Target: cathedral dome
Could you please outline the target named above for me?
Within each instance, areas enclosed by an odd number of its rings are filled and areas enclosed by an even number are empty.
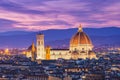
[[[84,33],[81,26],[80,26],[77,33],[74,35],[70,41],[70,46],[77,46],[81,44],[88,44],[92,45],[90,38]]]

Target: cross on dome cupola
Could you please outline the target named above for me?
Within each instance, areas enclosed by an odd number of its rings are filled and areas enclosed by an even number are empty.
[[[78,29],[78,32],[83,32],[82,26],[81,23]]]

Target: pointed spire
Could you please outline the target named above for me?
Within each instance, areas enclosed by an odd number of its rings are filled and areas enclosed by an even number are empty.
[[[78,32],[83,32],[82,26],[81,23],[78,29]]]
[[[35,46],[33,41],[32,44],[32,52],[35,52]]]

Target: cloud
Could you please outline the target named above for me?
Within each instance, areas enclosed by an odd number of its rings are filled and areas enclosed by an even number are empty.
[[[53,29],[70,28],[77,27],[81,22],[84,26],[85,27],[102,27],[115,26],[120,27],[119,21],[120,11],[120,1],[118,0],[91,0],[93,1],[87,0],[1,0],[0,5],[0,23],[3,25],[0,25],[0,29],[4,31],[8,30],[7,29],[7,27],[12,29],[13,30],[19,29],[28,30],[38,30]],[[6,22],[6,25],[5,23],[3,24],[2,22]],[[5,27],[2,27],[3,26]]]

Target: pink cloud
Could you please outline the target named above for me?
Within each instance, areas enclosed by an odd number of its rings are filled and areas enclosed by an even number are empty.
[[[62,0],[58,1],[54,0],[50,1],[50,0],[43,1],[35,0],[5,0],[7,1],[2,1],[0,5],[0,18],[3,19],[4,19],[17,22],[18,23],[11,23],[11,28],[23,29],[28,30],[37,30],[56,29],[63,29],[76,27],[80,24],[82,23],[84,26],[85,27],[98,27],[115,26],[120,27],[119,23],[120,9],[120,2],[116,0],[116,1],[113,2],[113,0],[108,1],[106,0],[103,4],[103,0],[99,1],[94,0],[90,2],[89,0],[82,1],[68,0]],[[97,3],[101,3],[102,4],[97,4]]]

